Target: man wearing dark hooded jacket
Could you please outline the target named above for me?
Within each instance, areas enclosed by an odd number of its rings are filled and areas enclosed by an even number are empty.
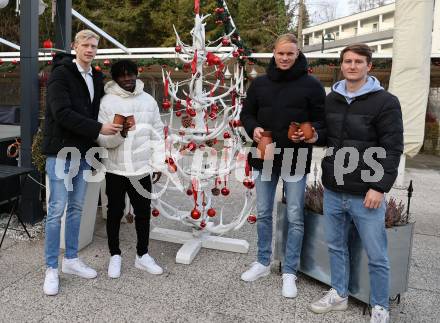
[[[46,272],[43,290],[46,295],[57,295],[59,288],[58,265],[61,220],[67,203],[65,227],[65,253],[62,264],[62,272],[90,279],[96,277],[96,271],[84,264],[77,256],[79,231],[83,204],[87,186],[84,175],[90,168],[84,157],[88,150],[95,145],[95,141],[99,134],[108,135],[117,133],[123,127],[112,124],[103,124],[97,121],[100,100],[103,95],[103,75],[90,66],[96,54],[99,36],[89,30],[83,30],[76,34],[74,45],[76,56],[65,54],[55,55],[53,68],[48,83],[47,102],[42,150],[46,157],[46,172],[49,179],[50,190],[45,233],[45,240]]]
[[[322,162],[322,180],[324,187],[324,214],[331,269],[331,289],[321,298],[311,304],[311,310],[316,313],[325,313],[331,311],[347,310],[349,275],[348,232],[352,220],[355,225],[369,260],[369,273],[371,293],[372,323],[385,323],[389,321],[389,263],[387,251],[387,240],[384,217],[386,208],[383,194],[390,190],[397,176],[397,171],[403,148],[403,126],[401,108],[397,98],[383,89],[375,77],[367,75],[372,66],[372,51],[366,44],[352,44],[343,49],[340,55],[341,71],[345,79],[333,85],[332,92],[326,97],[325,115],[326,125],[319,133],[318,144],[327,145],[329,149]]]
[[[263,131],[271,131],[273,143],[275,144],[275,154],[270,153],[270,149],[266,149],[264,160],[257,154],[249,154],[248,161],[258,175],[256,176],[258,249],[257,262],[253,263],[250,269],[242,274],[241,279],[245,281],[253,281],[261,277],[268,275],[270,271],[272,231],[272,213],[275,193],[279,177],[283,179],[287,208],[287,223],[288,229],[283,267],[283,282],[282,295],[291,298],[297,295],[296,283],[295,283],[304,230],[303,212],[306,177],[310,170],[312,147],[304,138],[300,132],[289,138],[288,131],[291,122],[303,123],[310,120],[315,128],[319,128],[324,118],[324,108],[325,92],[319,81],[308,74],[306,57],[299,51],[295,36],[291,34],[279,36],[274,45],[274,56],[267,70],[267,74],[255,79],[249,87],[240,118],[247,133],[253,140],[253,148],[262,140]]]

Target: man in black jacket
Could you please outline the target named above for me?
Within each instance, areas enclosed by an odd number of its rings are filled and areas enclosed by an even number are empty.
[[[283,264],[283,282],[282,295],[291,298],[297,296],[296,277],[304,231],[303,211],[306,176],[310,169],[312,146],[297,136],[288,137],[288,130],[291,122],[299,123],[309,121],[318,129],[324,118],[323,108],[325,97],[324,89],[318,80],[308,74],[306,57],[299,51],[295,35],[287,34],[279,37],[275,43],[274,50],[274,56],[267,70],[267,74],[254,80],[248,89],[246,98],[240,118],[247,133],[253,140],[253,147],[257,146],[263,140],[264,131],[270,131],[275,150],[266,149],[263,159],[256,154],[249,154],[248,161],[258,175],[255,180],[257,193],[257,218],[258,250],[257,261],[245,272],[240,276],[243,281],[252,281],[269,274],[270,270],[272,233],[272,214],[275,193],[280,176],[283,181],[286,196],[287,228],[286,246]]]
[[[389,304],[389,264],[387,252],[387,240],[384,220],[386,207],[384,197],[384,193],[390,190],[397,176],[397,171],[403,148],[403,125],[400,105],[397,98],[383,89],[375,77],[367,75],[372,66],[372,51],[366,44],[353,44],[345,48],[340,55],[342,72],[345,79],[333,85],[331,93],[327,96],[325,109],[326,123],[326,130],[318,130],[318,144],[328,145],[329,149],[322,162],[322,180],[324,187],[324,211],[331,269],[331,281],[332,289],[323,297],[311,305],[311,310],[317,313],[324,313],[334,310],[345,310],[347,306],[349,276],[348,231],[353,220],[369,259],[372,314],[371,322],[389,322],[388,308]]]
[[[85,161],[85,156],[89,149],[95,146],[95,141],[100,133],[106,135],[114,134],[121,130],[122,126],[111,124],[102,124],[97,122],[100,100],[103,95],[103,75],[90,66],[96,54],[99,38],[95,33],[89,30],[82,30],[75,37],[74,46],[76,57],[69,54],[59,54],[55,56],[53,69],[48,82],[47,103],[45,118],[44,137],[42,147],[43,152],[46,156],[46,172],[48,176],[50,191],[46,222],[45,237],[46,274],[43,288],[45,295],[57,295],[59,287],[58,265],[61,220],[67,203],[65,226],[65,253],[61,269],[64,273],[77,275],[84,278],[96,278],[96,271],[84,264],[77,256],[80,221],[87,184],[84,177],[86,171],[90,170],[90,165]]]

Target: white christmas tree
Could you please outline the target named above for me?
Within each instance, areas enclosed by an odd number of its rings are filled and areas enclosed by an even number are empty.
[[[199,15],[199,1],[195,0],[195,25],[191,32],[193,45],[184,44],[175,28],[176,38],[176,55],[186,66],[191,68],[191,78],[176,82],[172,80],[170,72],[163,71],[164,91],[163,109],[167,110],[168,123],[165,127],[165,141],[166,161],[168,165],[167,182],[163,185],[156,185],[154,193],[168,191],[177,191],[185,194],[194,203],[192,209],[183,209],[168,201],[161,195],[152,202],[152,216],[162,215],[169,219],[179,221],[193,229],[191,234],[157,228],[152,231],[152,238],[169,241],[184,243],[176,258],[177,262],[190,263],[202,246],[218,249],[241,252],[247,252],[249,244],[245,241],[212,236],[210,234],[222,235],[232,230],[237,230],[247,221],[254,223],[257,218],[250,213],[253,206],[252,189],[254,185],[246,158],[240,127],[239,117],[242,107],[242,100],[244,96],[243,79],[243,68],[239,63],[231,64],[231,60],[239,56],[242,50],[232,43],[230,39],[235,30],[211,42],[205,40],[205,21],[210,15]],[[227,184],[231,175],[238,177],[246,187],[241,212],[226,216],[212,206],[213,199],[218,195],[228,196],[230,192]],[[227,65],[234,66],[231,74]],[[181,122],[176,122],[175,118],[181,118]],[[227,9],[226,4],[223,0],[223,8]],[[223,46],[230,46],[227,52]],[[224,140],[216,142],[219,137]],[[217,187],[223,183],[223,188]],[[222,54],[217,54],[222,49]]]

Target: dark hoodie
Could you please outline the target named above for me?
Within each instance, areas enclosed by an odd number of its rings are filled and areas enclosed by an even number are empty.
[[[307,62],[305,57],[301,52],[294,65],[288,70],[281,70],[277,68],[273,57],[268,67],[266,75],[256,78],[249,87],[240,119],[248,135],[253,139],[253,131],[257,127],[272,131],[272,136],[277,148],[281,148],[281,153],[275,154],[272,171],[280,175],[283,164],[282,173],[286,175],[304,174],[304,169],[296,169],[296,162],[299,148],[303,147],[308,149],[305,173],[310,173],[312,145],[301,142],[297,144],[293,143],[287,136],[289,126],[292,121],[298,122],[311,121],[315,128],[320,128],[324,118],[324,110],[325,92],[320,82],[315,78],[307,74]],[[251,166],[261,170],[263,166],[263,160],[252,157],[250,153],[248,159]],[[293,154],[286,158],[283,165],[284,148],[293,148]],[[253,147],[257,146],[256,142],[253,142]]]
[[[55,56],[53,62],[53,68],[48,82],[47,93],[47,102],[45,116],[44,136],[42,146],[43,153],[49,156],[56,155],[63,147],[76,147],[81,153],[84,156],[88,149],[95,146],[95,139],[98,137],[102,124],[96,121],[98,115],[100,100],[103,95],[103,74],[93,69],[94,96],[93,103],[90,99],[90,95],[85,81],[73,60],[76,56],[62,53]]]

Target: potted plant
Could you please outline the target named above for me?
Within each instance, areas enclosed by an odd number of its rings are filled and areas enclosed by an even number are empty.
[[[328,250],[325,234],[325,226],[323,212],[323,188],[321,183],[315,183],[306,187],[304,222],[304,234],[299,271],[328,285],[331,283],[331,277]],[[407,292],[410,261],[414,228],[414,223],[410,222],[409,215],[409,207],[406,211],[404,203],[392,197],[386,201],[387,207],[384,224],[386,228],[388,241],[388,252],[390,264],[390,296],[400,298],[401,293]],[[355,226],[352,224],[349,235],[350,273],[349,292],[351,296],[367,304],[370,299],[370,290],[368,264],[368,260]],[[282,259],[284,244],[282,243],[275,247],[275,259]],[[283,219],[285,215],[285,204],[279,202],[278,209],[279,218]],[[277,221],[277,225],[284,228],[282,221]],[[285,229],[280,234],[285,235]],[[282,237],[279,241],[285,241]]]

